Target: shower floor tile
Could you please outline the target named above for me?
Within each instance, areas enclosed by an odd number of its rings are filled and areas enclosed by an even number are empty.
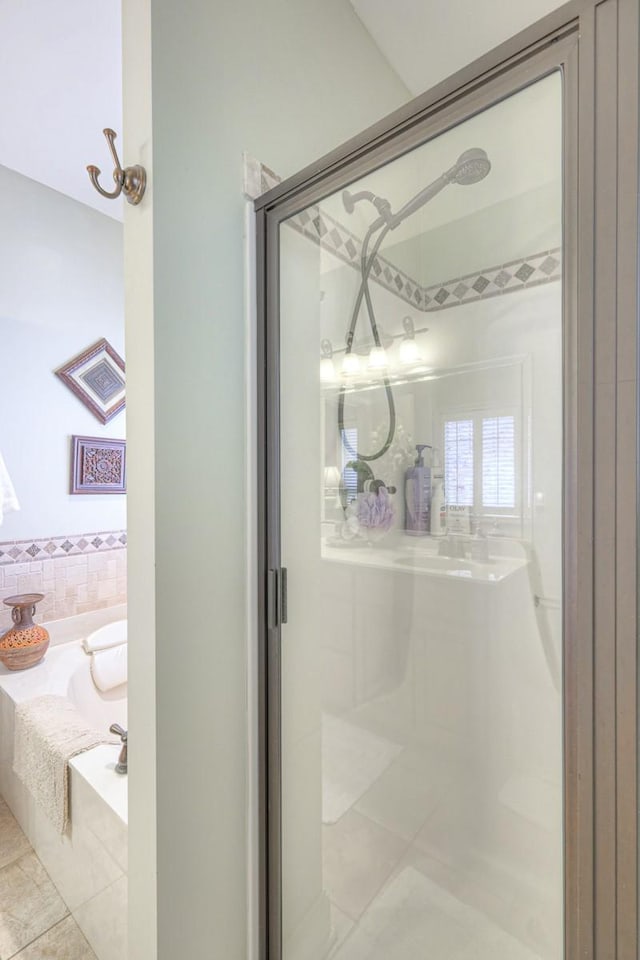
[[[337,823],[323,828],[323,861],[325,889],[331,901],[353,920],[357,920],[372,899],[392,874],[395,866],[407,848],[407,843],[369,819],[352,810],[345,814]]]
[[[540,955],[490,921],[487,917],[460,900],[412,867],[407,866],[398,872],[372,902],[351,934],[335,955],[335,960],[414,960],[418,957],[436,957],[440,960],[540,960]]]
[[[357,803],[355,809],[398,836],[407,840],[412,840],[423,825],[437,803],[439,785],[436,777],[431,770],[415,770],[403,764],[401,760],[396,760],[378,779]]]

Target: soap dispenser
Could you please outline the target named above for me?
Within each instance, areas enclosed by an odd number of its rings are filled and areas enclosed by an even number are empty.
[[[431,445],[425,444],[416,445],[417,456],[414,465],[405,472],[405,532],[413,536],[425,536],[429,534],[431,518],[431,469],[425,465],[423,452],[425,448],[431,449]]]

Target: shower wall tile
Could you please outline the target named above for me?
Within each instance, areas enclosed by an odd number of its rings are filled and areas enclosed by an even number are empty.
[[[119,531],[113,534],[94,534],[71,538],[54,538],[69,542],[83,540],[88,544],[99,539],[101,544],[91,546],[92,553],[84,552],[87,548],[78,547],[77,553],[71,551],[34,561],[24,548],[34,545],[33,540],[15,544],[1,543],[0,548],[4,555],[0,560],[0,602],[15,593],[36,592],[45,594],[44,600],[38,605],[38,620],[55,620],[126,602],[126,574],[127,564],[126,535]],[[0,612],[0,631],[7,629],[11,624],[9,608],[1,607]],[[112,537],[119,546],[102,546]],[[36,541],[35,545],[52,542],[51,538]],[[17,548],[16,559],[11,558],[11,548]]]

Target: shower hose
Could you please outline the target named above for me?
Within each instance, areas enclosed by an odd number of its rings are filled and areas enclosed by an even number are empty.
[[[351,353],[360,310],[364,299],[375,346],[382,347],[368,284],[370,273],[374,262],[383,240],[391,227],[380,217],[370,227],[363,241],[361,256],[361,282],[356,299],[346,339],[346,355]],[[344,416],[346,386],[343,382],[340,388],[338,406],[338,427],[345,449],[355,460],[371,462],[381,458],[389,449],[393,441],[396,427],[396,412],[391,383],[386,375],[383,380],[389,413],[389,427],[387,437],[380,449],[373,453],[365,454],[353,448],[349,440],[345,429]],[[367,252],[372,235],[383,227],[373,246],[371,253]]]

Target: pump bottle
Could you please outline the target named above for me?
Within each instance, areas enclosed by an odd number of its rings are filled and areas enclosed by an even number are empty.
[[[405,472],[405,532],[413,536],[425,536],[429,534],[431,522],[431,468],[424,465],[423,449],[427,448],[431,449],[431,445],[419,443],[416,447],[417,455],[415,464]]]

